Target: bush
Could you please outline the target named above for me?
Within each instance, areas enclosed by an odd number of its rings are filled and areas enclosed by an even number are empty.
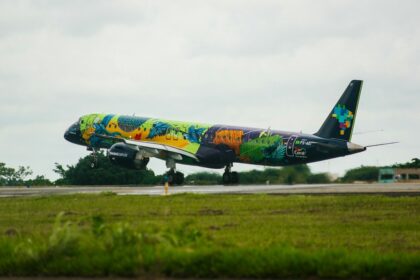
[[[371,166],[361,166],[361,167],[348,170],[345,174],[341,179],[342,182],[348,182],[361,181],[372,182],[377,181],[379,173],[379,167]]]
[[[62,177],[56,181],[56,184],[63,185],[127,185],[131,184],[150,185],[154,185],[159,184],[162,180],[162,176],[155,176],[154,172],[150,170],[133,170],[111,164],[111,161],[101,152],[97,154],[97,167],[93,168],[90,166],[92,159],[90,155],[80,159],[75,166],[67,166],[67,169],[57,163],[54,171]]]

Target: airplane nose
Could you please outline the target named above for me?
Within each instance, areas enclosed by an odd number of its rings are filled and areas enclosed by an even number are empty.
[[[68,141],[72,142],[71,139],[72,141],[72,136],[71,136],[72,134],[70,133],[70,129],[67,129],[64,134],[64,138]]]
[[[80,126],[76,123],[66,130],[64,134],[64,137],[67,141],[78,144],[81,142],[81,138],[80,140],[81,135],[79,127]]]

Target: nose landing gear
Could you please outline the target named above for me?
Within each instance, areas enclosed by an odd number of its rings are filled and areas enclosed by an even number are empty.
[[[225,171],[223,174],[222,179],[224,185],[234,185],[239,183],[239,176],[237,172],[232,172],[231,169],[233,165],[232,163],[231,163],[226,166]]]
[[[90,166],[92,169],[98,166],[98,160],[97,151],[96,149],[92,147],[88,147],[87,149],[88,151],[92,151],[91,156],[91,161]]]

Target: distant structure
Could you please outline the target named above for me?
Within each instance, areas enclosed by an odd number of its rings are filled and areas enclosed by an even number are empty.
[[[379,175],[378,182],[381,183],[389,183],[402,182],[407,183],[416,182],[420,182],[420,168],[400,168],[386,167],[384,168],[380,168],[379,171]]]

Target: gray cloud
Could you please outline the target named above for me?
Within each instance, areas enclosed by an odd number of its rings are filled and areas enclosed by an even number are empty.
[[[0,110],[2,117],[0,124],[0,160],[13,166],[30,165],[36,173],[55,177],[52,171],[54,161],[71,164],[87,153],[83,148],[66,143],[62,136],[64,130],[82,114],[97,112],[132,114],[211,123],[225,123],[309,132],[316,131],[349,81],[356,78],[365,80],[356,127],[358,131],[385,129],[382,133],[354,136],[355,143],[368,144],[392,140],[402,141],[399,145],[374,149],[362,154],[310,165],[317,171],[342,172],[346,169],[363,164],[387,164],[420,156],[416,140],[420,135],[416,128],[419,122],[420,59],[418,53],[420,42],[418,10],[420,5],[415,1],[396,2],[392,1],[182,1],[2,1],[0,5]],[[155,159],[150,166],[163,173],[164,163]],[[237,169],[248,169],[254,166],[238,165]],[[197,170],[190,167],[181,167],[186,171]]]

